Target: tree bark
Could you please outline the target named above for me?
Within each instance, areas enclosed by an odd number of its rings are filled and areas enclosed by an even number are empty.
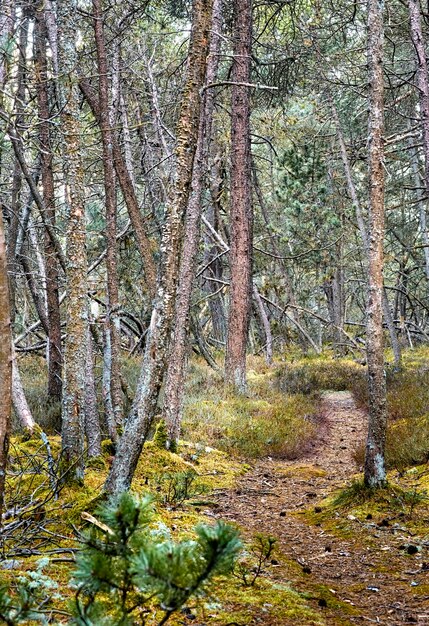
[[[87,449],[88,457],[96,457],[101,455],[101,434],[94,373],[94,360],[93,339],[88,325],[87,352],[86,375],[85,402],[85,430],[87,442]]]
[[[369,79],[369,123],[368,127],[369,141],[369,242],[367,321],[367,353],[369,388],[369,415],[368,434],[366,446],[364,480],[369,487],[380,487],[385,484],[386,478],[384,453],[387,421],[385,376],[384,369],[382,310],[383,302],[383,272],[384,256],[383,249],[385,216],[384,205],[384,170],[383,166],[384,152],[383,140],[384,120],[383,47],[383,4],[378,0],[368,0],[368,57]]]
[[[366,225],[355,185],[353,179],[346,147],[336,107],[332,98],[330,95],[331,108],[336,129],[338,141],[340,146],[340,151],[346,178],[347,186],[355,211],[356,219],[364,249],[366,268],[369,261],[369,249],[370,243]],[[400,367],[401,363],[401,348],[399,343],[394,321],[385,288],[383,288],[382,301],[383,312],[386,324],[388,328],[390,338],[396,367]]]
[[[180,254],[183,238],[183,219],[189,199],[193,164],[196,148],[200,110],[201,89],[204,83],[212,12],[212,0],[194,0],[192,26],[186,79],[177,131],[176,162],[176,177],[172,198],[166,208],[166,217],[161,248],[162,262],[159,286],[147,338],[141,373],[132,410],[119,443],[117,452],[105,484],[105,490],[110,493],[118,493],[129,488],[146,438],[156,412],[157,402],[168,355],[169,342],[174,318],[174,305],[178,281]]]
[[[46,47],[47,31],[45,21],[45,15],[36,11],[35,34],[35,53],[36,83],[39,121],[39,136],[43,197],[46,219],[53,229],[55,227],[55,199],[53,169],[53,158],[51,140],[47,56]],[[50,398],[60,401],[62,397],[62,358],[61,321],[59,301],[59,269],[54,246],[49,235],[45,232],[46,295],[47,300],[48,334],[48,394]]]
[[[180,431],[187,355],[189,327],[189,317],[193,284],[195,280],[196,264],[200,234],[200,224],[207,167],[214,105],[214,98],[211,91],[206,91],[202,102],[197,145],[192,176],[191,192],[186,212],[184,241],[182,248],[172,337],[165,385],[164,416],[167,427],[169,443],[174,447],[179,437]],[[221,0],[214,0],[211,32],[212,31],[207,67],[206,80],[208,84],[215,82],[218,67],[219,37],[221,22]]]
[[[81,132],[79,116],[79,93],[77,83],[74,78],[77,57],[75,46],[75,36],[78,20],[76,0],[65,0],[57,4],[59,65],[62,73],[58,80],[60,93],[61,119],[63,138],[63,148],[67,158],[63,158],[66,199],[68,212],[67,221],[66,245],[67,249],[66,286],[68,301],[66,320],[65,358],[62,421],[62,459],[66,470],[68,480],[82,482],[84,474],[84,413],[88,326],[87,295],[87,272],[85,218],[84,176],[81,155]]]
[[[116,425],[121,424],[123,419],[122,392],[120,381],[120,323],[118,314],[119,306],[119,295],[116,244],[117,216],[116,184],[113,155],[112,130],[110,124],[109,103],[108,67],[104,33],[102,0],[93,0],[94,26],[99,77],[98,82],[98,97],[100,120],[100,127],[102,140],[106,219],[106,246],[107,250],[106,259],[107,282],[106,323],[106,332],[109,336],[110,348],[110,390],[114,418]]]
[[[252,36],[252,0],[234,0],[234,40],[232,80],[231,152],[230,230],[231,234],[230,259],[230,299],[225,364],[225,381],[230,384],[240,393],[246,393],[246,352],[251,306],[252,260],[252,238],[253,222],[251,188],[250,106],[250,89],[240,83],[248,84],[250,80]]]
[[[32,416],[31,411],[28,405],[22,383],[19,371],[15,350],[12,345],[12,402],[15,413],[22,427],[28,432],[32,433],[35,427],[35,422]]]
[[[1,399],[0,408],[0,530],[4,501],[5,483],[11,425],[12,387],[12,360],[11,349],[12,343],[10,317],[10,306],[7,267],[5,238],[4,237],[2,216],[0,214],[0,395]]]

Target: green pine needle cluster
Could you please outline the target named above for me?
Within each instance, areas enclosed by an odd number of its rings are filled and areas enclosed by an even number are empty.
[[[88,516],[92,528],[82,537],[83,547],[77,558],[76,568],[71,583],[76,592],[72,610],[74,615],[70,623],[79,626],[133,626],[137,624],[162,626],[193,597],[201,595],[215,576],[231,573],[241,546],[237,531],[221,521],[212,526],[200,525],[195,528],[193,538],[174,542],[168,528],[162,524],[156,524],[151,497],[135,497],[128,493],[124,493],[100,507],[95,517]],[[29,619],[45,623],[44,603],[40,601],[40,590],[35,597],[30,587],[21,584],[13,595],[5,588],[0,589],[0,617],[10,626],[27,623]],[[45,605],[53,599],[47,594]]]

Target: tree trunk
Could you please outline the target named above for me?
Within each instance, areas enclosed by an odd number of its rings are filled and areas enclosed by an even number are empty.
[[[188,60],[187,74],[177,131],[176,157],[177,161],[176,176],[172,199],[167,205],[161,250],[163,256],[160,277],[160,282],[146,342],[143,364],[131,413],[126,423],[124,432],[119,442],[118,449],[105,485],[105,491],[112,493],[118,493],[129,488],[146,438],[156,412],[158,397],[167,360],[170,337],[174,318],[174,306],[178,281],[180,254],[183,241],[183,218],[189,199],[193,164],[196,148],[200,110],[200,92],[204,83],[212,12],[211,0],[194,0],[192,27]]]
[[[332,98],[330,95],[331,108],[336,128],[338,141],[340,145],[341,156],[346,177],[347,186],[355,211],[356,219],[363,245],[365,256],[365,263],[367,267],[369,259],[369,249],[370,243],[356,188],[353,180],[347,152],[336,107]],[[395,365],[399,368],[401,364],[401,350],[393,318],[385,288],[383,288],[382,304],[384,317],[389,332],[392,348],[394,355]]]
[[[88,325],[87,353],[86,372],[85,405],[85,430],[87,442],[87,449],[88,457],[95,457],[101,455],[101,434],[98,409],[96,391],[94,372],[94,360],[93,339]]]
[[[116,242],[117,218],[116,185],[113,156],[112,133],[109,114],[109,99],[108,68],[104,34],[102,0],[93,0],[94,26],[99,77],[98,84],[100,123],[103,151],[103,162],[106,218],[106,246],[107,250],[106,259],[107,282],[106,323],[106,335],[109,335],[110,347],[110,391],[115,424],[121,424],[123,420],[122,393],[120,381],[120,323],[118,314],[119,300]]]
[[[185,234],[182,248],[172,338],[165,385],[164,418],[167,426],[169,443],[174,447],[179,437],[180,432],[185,372],[186,368],[189,327],[189,317],[192,289],[195,278],[195,269],[200,237],[200,225],[203,199],[204,185],[206,178],[214,103],[213,93],[209,90],[205,92],[201,108],[197,147],[195,157],[192,177],[191,192],[185,219]],[[221,0],[214,0],[213,6],[212,31],[207,67],[207,84],[214,83],[217,74],[219,45],[219,37],[216,33],[220,33],[221,19]]]
[[[252,259],[252,237],[253,223],[251,189],[250,105],[250,89],[241,83],[250,83],[252,32],[252,0],[234,0],[234,42],[232,76],[233,85],[232,90],[231,141],[230,229],[231,233],[230,260],[230,299],[225,364],[225,379],[240,393],[246,393],[246,350],[251,307]]]
[[[384,176],[383,161],[384,157],[383,138],[384,122],[383,45],[383,5],[377,0],[368,0],[368,57],[369,79],[369,128],[369,244],[367,322],[367,352],[369,387],[369,423],[365,459],[365,483],[372,487],[380,487],[385,484],[386,478],[384,453],[385,445],[387,415],[386,406],[386,393],[384,369],[382,310],[383,302],[383,269],[384,257],[383,250],[385,213],[384,208]]]
[[[11,425],[11,409],[12,403],[11,399],[12,379],[12,360],[11,349],[12,343],[10,317],[10,310],[6,252],[6,248],[3,227],[3,220],[0,214],[0,395],[1,399],[0,408],[0,530],[2,523],[2,514],[4,502],[5,483]]]
[[[53,167],[53,158],[51,142],[50,119],[46,46],[47,33],[44,15],[36,11],[35,36],[35,57],[38,111],[39,117],[39,136],[43,197],[47,220],[54,229],[55,226],[55,201]],[[45,233],[46,294],[47,300],[48,334],[48,394],[51,399],[60,401],[62,396],[62,363],[61,322],[59,300],[59,288],[58,279],[59,275],[58,264],[53,244],[49,235]]]
[[[81,157],[81,132],[79,116],[79,97],[78,86],[74,79],[76,63],[75,35],[78,21],[77,6],[75,0],[64,1],[57,4],[58,14],[58,29],[59,65],[61,72],[59,80],[63,149],[68,158],[63,158],[67,210],[68,208],[66,241],[67,249],[66,288],[68,296],[66,323],[65,355],[62,424],[62,457],[68,480],[82,482],[84,474],[84,413],[88,326],[87,297],[87,272],[85,220],[84,174]]]
[[[425,174],[424,179],[427,197],[429,198],[429,90],[428,69],[426,53],[425,42],[422,31],[420,9],[420,5],[418,0],[408,0],[408,4],[410,17],[411,37],[414,47],[417,63],[417,87],[419,98],[421,122],[423,141],[423,147],[425,162]]]
[[[32,433],[35,427],[35,423],[26,399],[19,371],[15,350],[12,345],[12,401],[15,414],[24,430]]]

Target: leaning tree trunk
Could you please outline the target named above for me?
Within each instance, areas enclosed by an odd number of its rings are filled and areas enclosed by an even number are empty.
[[[75,36],[78,18],[76,0],[58,2],[58,28],[59,66],[61,70],[59,81],[62,131],[64,156],[63,161],[67,207],[68,211],[66,241],[67,249],[66,272],[66,288],[68,295],[68,302],[66,320],[66,328],[62,422],[62,457],[68,480],[82,481],[84,473],[84,431],[85,375],[86,370],[88,329],[87,304],[87,271],[85,223],[84,174],[81,157],[81,132],[79,116],[79,95],[78,86],[74,79],[77,58],[75,46]]]
[[[106,259],[107,281],[106,332],[110,345],[110,361],[108,365],[110,372],[110,390],[115,426],[121,424],[123,419],[122,396],[120,368],[120,322],[118,313],[119,305],[119,297],[116,242],[117,218],[116,183],[114,167],[112,133],[109,114],[109,100],[108,67],[104,33],[102,0],[93,0],[94,22],[94,27],[98,67],[98,85],[100,124],[103,152],[103,162],[106,216]]]
[[[43,197],[47,220],[54,229],[55,226],[55,201],[53,167],[53,158],[51,142],[50,115],[48,88],[48,76],[46,42],[47,32],[44,15],[36,11],[35,36],[35,55],[37,90],[37,96],[39,119],[39,136]],[[59,299],[59,277],[58,262],[53,244],[49,235],[45,233],[46,296],[47,300],[48,335],[48,394],[51,399],[60,401],[62,396],[62,360],[61,323]]]
[[[4,501],[5,479],[11,425],[12,387],[12,370],[11,347],[12,343],[10,317],[9,295],[5,241],[3,229],[3,222],[0,214],[0,396],[1,400],[0,407],[0,529],[1,527],[2,513]]]
[[[204,83],[212,12],[212,0],[194,0],[192,29],[188,59],[188,67],[177,131],[176,162],[176,177],[172,198],[166,208],[166,217],[161,248],[162,262],[159,286],[146,342],[142,368],[131,413],[126,423],[124,432],[119,442],[117,452],[105,484],[105,490],[110,493],[118,493],[129,488],[146,438],[156,412],[158,398],[167,359],[171,332],[174,318],[174,306],[178,281],[180,254],[184,234],[183,221],[190,194],[193,164],[196,149],[200,111],[201,89]]]
[[[180,431],[187,349],[188,345],[189,317],[192,289],[195,278],[195,270],[200,234],[200,226],[204,187],[206,177],[212,121],[214,106],[214,97],[211,90],[206,90],[201,111],[197,147],[194,163],[190,198],[186,213],[185,226],[185,235],[182,250],[172,338],[170,350],[171,357],[169,360],[166,378],[164,406],[164,418],[167,425],[169,444],[174,448],[179,437]],[[214,0],[212,24],[212,35],[207,66],[207,84],[214,83],[217,73],[219,50],[219,33],[221,29],[221,0]]]
[[[231,152],[230,230],[231,234],[230,259],[230,300],[225,365],[225,378],[239,393],[246,392],[246,350],[252,298],[252,235],[253,223],[251,189],[250,105],[250,90],[244,85],[250,81],[252,32],[252,0],[234,0],[234,43],[232,77],[232,85]]]
[[[384,150],[383,146],[384,114],[383,53],[383,5],[377,0],[368,0],[368,57],[369,79],[369,198],[369,243],[367,323],[367,352],[369,387],[369,423],[365,459],[365,483],[372,487],[380,487],[385,484],[386,478],[384,453],[385,445],[387,413],[384,368],[382,311],[383,293],[383,258],[384,222],[384,171],[383,166]]]

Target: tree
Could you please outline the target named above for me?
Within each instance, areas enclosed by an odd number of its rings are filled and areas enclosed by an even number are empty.
[[[384,155],[383,140],[384,122],[383,35],[383,5],[377,0],[368,0],[368,56],[369,78],[369,120],[368,124],[369,146],[369,242],[367,328],[367,351],[369,390],[369,420],[365,459],[365,483],[373,488],[385,485],[386,478],[384,452],[387,420],[383,344],[382,306],[383,292],[383,250],[385,219],[384,214]]]
[[[252,246],[253,218],[251,188],[250,104],[250,93],[249,89],[251,62],[252,36],[252,0],[234,0],[234,18],[233,35],[234,39],[232,79],[231,149],[230,229],[231,233],[230,260],[230,300],[225,361],[225,380],[241,393],[246,392],[246,352],[252,293]]]
[[[58,79],[60,94],[60,113],[63,137],[63,148],[68,158],[63,160],[66,204],[67,204],[67,250],[66,283],[68,298],[66,325],[64,380],[62,422],[62,455],[63,461],[68,470],[67,478],[79,481],[83,480],[84,470],[84,416],[88,326],[87,297],[87,269],[85,215],[85,187],[81,153],[81,132],[79,114],[78,82],[74,72],[77,60],[75,47],[77,18],[77,1],[68,0],[58,4],[58,46],[61,75]]]
[[[6,255],[6,248],[3,227],[3,221],[0,215],[0,395],[1,399],[0,408],[0,529],[1,525],[4,498],[6,469],[8,454],[11,425],[12,391],[12,360],[11,347],[12,343],[10,319],[10,307]]]
[[[164,413],[168,431],[169,445],[174,448],[179,437],[184,389],[185,370],[187,361],[186,354],[188,348],[189,320],[191,297],[196,271],[196,261],[200,236],[200,224],[207,170],[214,105],[213,89],[207,89],[204,94],[200,117],[198,138],[192,176],[191,191],[185,219],[185,234],[182,246],[172,339],[170,350],[171,357],[168,364],[165,388]],[[221,0],[213,0],[212,34],[207,65],[207,85],[215,82],[219,60],[220,38],[218,34],[221,30]]]
[[[180,254],[184,234],[183,221],[189,198],[193,164],[196,149],[201,97],[200,91],[204,83],[212,12],[212,0],[195,0],[193,7],[192,31],[189,48],[187,73],[177,131],[176,160],[176,177],[172,197],[166,208],[166,215],[161,248],[162,262],[159,285],[150,323],[141,372],[132,409],[118,446],[117,452],[105,484],[105,490],[110,493],[119,493],[129,488],[145,441],[156,412],[158,397],[166,364],[174,315],[174,305],[178,281]]]
[[[39,126],[39,135],[43,197],[47,220],[54,229],[56,216],[53,165],[53,158],[50,123],[49,87],[46,42],[47,38],[47,32],[45,20],[45,12],[36,12],[35,27],[35,57],[38,113],[40,121]],[[46,291],[48,334],[48,393],[51,399],[60,401],[62,397],[62,355],[61,322],[59,299],[59,275],[58,262],[54,246],[48,233],[45,232]]]

